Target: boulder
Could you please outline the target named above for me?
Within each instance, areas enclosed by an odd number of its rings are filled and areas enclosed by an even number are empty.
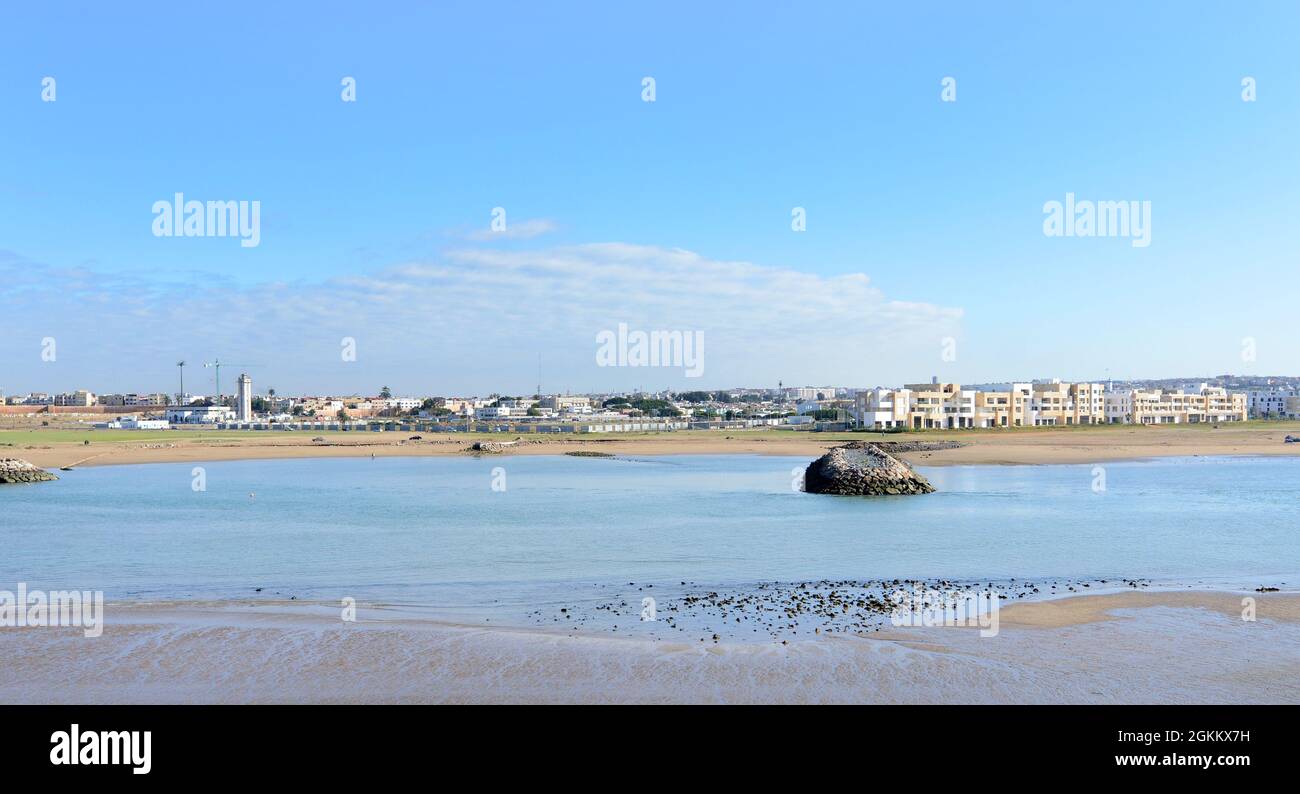
[[[26,483],[58,480],[57,476],[24,460],[15,458],[2,458],[0,462],[0,484]]]
[[[520,441],[517,439],[512,441],[476,441],[469,447],[467,451],[482,453],[499,453],[510,447],[517,445]]]
[[[928,481],[909,466],[873,444],[864,442],[852,442],[833,449],[810,464],[805,473],[804,483],[806,492],[842,495],[906,495],[932,493],[936,490]]]

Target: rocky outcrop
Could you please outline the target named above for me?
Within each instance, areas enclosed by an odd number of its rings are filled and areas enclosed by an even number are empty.
[[[891,441],[877,441],[873,442],[859,442],[868,443],[891,455],[901,453],[934,451],[959,448],[965,446],[964,442],[956,441],[907,441],[903,442]]]
[[[469,447],[467,451],[481,453],[499,453],[519,443],[517,439],[513,441],[476,441]]]
[[[11,483],[26,483],[58,480],[57,476],[24,460],[13,458],[2,458],[0,462],[0,484]]]
[[[897,459],[874,444],[863,442],[852,442],[833,449],[810,464],[805,473],[804,483],[806,492],[842,495],[899,495],[932,493],[935,489],[926,478],[912,470],[907,464]]]

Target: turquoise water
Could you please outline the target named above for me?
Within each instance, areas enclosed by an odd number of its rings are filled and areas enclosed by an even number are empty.
[[[850,498],[809,495],[792,489],[793,471],[808,459],[764,456],[685,456],[620,459],[529,457],[329,459],[205,463],[206,491],[193,491],[193,463],[90,468],[62,473],[60,482],[0,488],[0,590],[25,582],[32,588],[102,590],[108,600],[275,598],[334,601],[344,596],[460,614],[480,610],[519,620],[529,607],[595,598],[618,590],[640,595],[642,587],[741,587],[767,581],[941,577],[970,580],[1143,578],[1175,585],[1206,582],[1236,587],[1278,586],[1292,590],[1300,580],[1300,459],[1188,458],[1106,464],[1104,492],[1095,492],[1093,466],[985,466],[922,468],[940,492],[922,497]]]

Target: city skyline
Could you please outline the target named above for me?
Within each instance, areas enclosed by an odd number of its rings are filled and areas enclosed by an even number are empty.
[[[823,390],[846,392],[840,399],[851,399],[855,393],[930,384],[957,383],[932,376],[926,379],[859,385],[828,381],[821,384],[779,382],[775,387],[750,384],[703,388],[638,388],[608,391],[542,390],[503,391],[498,389],[474,392],[398,391],[385,384],[376,389],[313,390],[291,391],[270,384],[250,386],[250,395],[260,397],[273,390],[278,398],[305,397],[354,397],[366,399],[383,399],[443,397],[451,398],[581,396],[609,396],[635,394],[713,394],[715,399],[732,395],[758,392],[772,395]],[[1080,383],[1123,386],[1218,384],[1242,380],[1249,384],[1228,384],[1229,390],[1262,389],[1290,389],[1300,382],[1300,375],[1244,375],[1221,373],[1216,375],[1199,375],[1158,378],[1085,378],[1072,381],[1054,377],[1039,377],[973,381],[957,384],[968,388],[1011,387],[1019,383],[1035,384]],[[96,398],[130,396],[175,398],[183,395],[195,399],[217,397],[236,398],[239,387],[205,392],[195,386],[182,392],[165,389],[148,390],[102,391],[86,388],[63,391],[38,389],[9,392],[0,386],[0,400],[41,395],[51,398],[84,393]],[[250,378],[246,373],[240,372],[239,379]],[[384,397],[383,390],[390,392],[390,397]],[[148,406],[156,403],[146,402],[138,405]]]

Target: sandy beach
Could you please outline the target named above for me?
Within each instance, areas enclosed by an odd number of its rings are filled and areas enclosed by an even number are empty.
[[[902,628],[872,635],[822,637],[794,643],[708,645],[459,626],[392,616],[377,608],[362,608],[355,623],[343,623],[330,608],[283,604],[207,604],[109,605],[104,635],[85,639],[78,629],[0,629],[0,649],[13,682],[0,700],[10,703],[474,703],[613,703],[1300,703],[1300,595],[1214,592],[1134,592],[1014,605],[1003,610],[1001,632],[985,639],[974,628]],[[1258,599],[1258,621],[1241,620],[1241,598]]]
[[[1285,444],[1286,435],[1300,435],[1300,422],[1271,422],[1240,425],[1141,427],[1123,425],[1091,427],[929,432],[896,434],[745,430],[537,437],[498,434],[360,433],[173,431],[144,433],[34,428],[0,430],[0,454],[21,457],[43,467],[83,466],[278,458],[463,455],[474,441],[522,441],[499,454],[552,455],[581,451],[631,456],[674,455],[765,454],[815,457],[848,440],[926,441],[955,440],[964,444],[961,448],[900,454],[912,464],[930,466],[991,464],[995,465],[1076,464],[1173,456],[1300,456],[1300,444]]]

